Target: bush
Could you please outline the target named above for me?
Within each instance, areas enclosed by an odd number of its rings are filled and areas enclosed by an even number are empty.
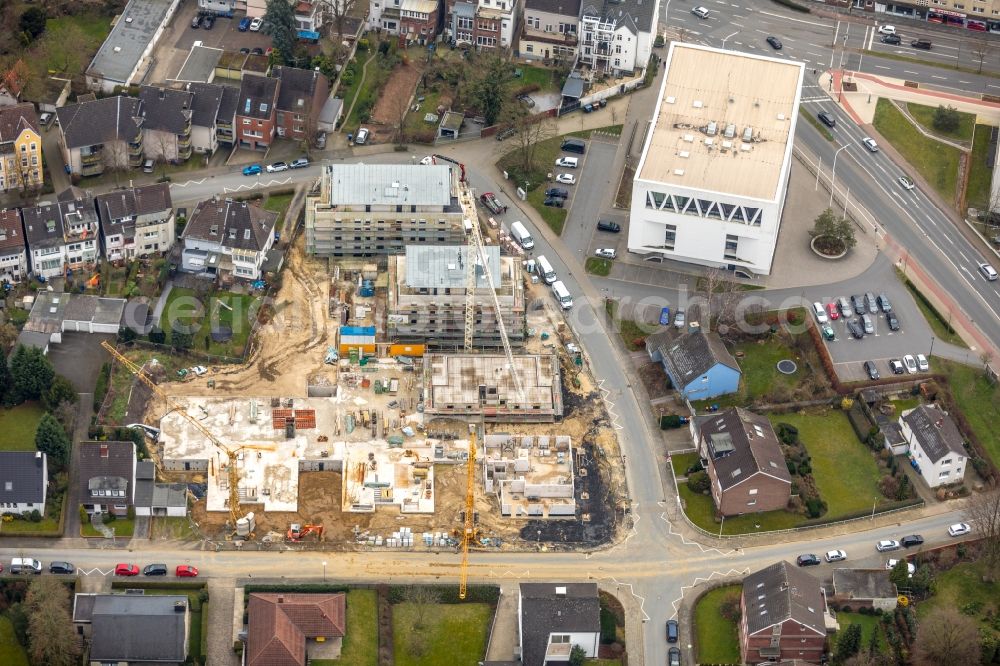
[[[35,509],[28,514],[28,518],[30,522],[37,523],[41,522],[42,516],[39,510]]]
[[[710,480],[706,472],[700,471],[688,476],[687,481],[687,485],[690,490],[695,493],[701,494],[709,490],[710,486]]]
[[[657,35],[657,36],[654,41],[654,47],[663,47],[665,43],[665,41],[663,35]]]
[[[798,429],[793,425],[785,423],[779,423],[777,429],[777,434],[781,442],[790,445],[798,443]]]
[[[797,468],[798,474],[801,476],[805,476],[811,474],[811,466],[808,461],[802,461]]]
[[[672,415],[661,415],[660,420],[660,429],[662,430],[679,428],[682,424],[680,416],[671,414]]]
[[[611,644],[617,642],[616,624],[614,616],[611,612],[606,609],[602,608],[600,612],[601,638],[600,639],[602,644]]]
[[[826,503],[818,498],[810,498],[806,500],[806,508],[809,518],[819,518],[826,510]]]
[[[944,132],[953,132],[959,128],[961,120],[959,113],[954,107],[939,105],[933,114],[932,124],[935,129]]]
[[[158,344],[164,344],[166,340],[166,335],[164,331],[158,327],[153,327],[148,335],[148,338],[150,342]]]

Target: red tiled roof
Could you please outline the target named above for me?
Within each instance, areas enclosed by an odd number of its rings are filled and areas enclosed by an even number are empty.
[[[247,666],[304,666],[306,654],[306,639],[343,637],[345,633],[346,599],[344,593],[330,594],[291,594],[279,593],[265,594],[253,593],[250,598],[248,614]]]

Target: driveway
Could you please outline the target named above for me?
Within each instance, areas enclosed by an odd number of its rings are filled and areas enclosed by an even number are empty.
[[[56,372],[67,378],[79,393],[93,393],[101,366],[107,359],[107,355],[99,344],[105,340],[113,341],[116,336],[108,334],[70,333],[62,334],[62,343],[50,345],[49,357]]]

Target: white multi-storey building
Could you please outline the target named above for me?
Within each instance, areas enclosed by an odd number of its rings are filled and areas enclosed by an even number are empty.
[[[644,69],[649,61],[658,26],[659,0],[585,0],[580,15],[580,34],[578,50],[578,64],[600,73],[630,74],[637,69]]]
[[[787,187],[804,68],[802,63],[675,42],[668,53],[663,84],[633,183],[628,244],[629,252],[729,269],[748,274],[770,274]]]
[[[954,422],[947,413],[935,406],[925,404],[910,410],[903,412],[898,422],[904,439],[908,445],[908,453],[918,472],[930,488],[950,484],[963,482],[968,459],[964,444],[964,439]]]

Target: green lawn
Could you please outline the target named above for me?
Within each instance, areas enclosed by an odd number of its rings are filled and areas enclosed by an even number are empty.
[[[671,463],[674,470],[674,474],[678,477],[686,476],[686,471],[699,460],[699,456],[697,452],[692,452],[688,453],[671,455]]]
[[[829,409],[821,412],[769,415],[772,424],[788,423],[798,428],[800,440],[810,454],[814,478],[821,497],[828,505],[828,518],[872,508],[876,500],[880,503],[887,501],[881,495],[877,486],[879,478],[878,466],[870,451],[856,436],[844,411]]]
[[[901,272],[897,270],[897,275],[903,282],[913,297],[918,307],[937,339],[963,347],[969,347],[951,326],[946,315],[939,312],[933,307],[911,281],[903,276]]]
[[[737,599],[741,592],[741,585],[727,585],[710,591],[698,599],[694,612],[696,639],[697,661],[701,663],[714,664],[740,664],[740,652],[737,625],[721,616],[720,608],[726,598],[735,595]]]
[[[585,264],[585,270],[589,273],[600,276],[605,276],[609,275],[613,264],[612,260],[598,257],[587,257]]]
[[[515,89],[530,85],[538,85],[542,91],[558,91],[561,89],[560,82],[556,77],[556,71],[548,68],[525,65],[519,65],[515,67],[521,71],[522,76],[513,79],[512,85]]]
[[[35,434],[39,423],[45,411],[38,403],[30,402],[8,409],[0,409],[0,432],[4,433],[0,441],[0,450],[7,451],[35,451]]]
[[[936,107],[929,106],[912,103],[907,103],[906,107],[911,116],[930,133],[954,140],[967,142],[972,140],[976,124],[976,118],[975,114],[959,112],[960,121],[958,129],[951,131],[943,131],[934,127],[933,120]]]
[[[85,54],[80,58],[84,68],[109,34],[111,29],[111,20],[109,16],[102,15],[98,12],[87,12],[79,14],[46,19],[46,33],[56,32],[70,24],[79,28],[85,36],[87,44],[84,49]],[[49,54],[46,49],[41,49],[40,57],[46,58],[46,69],[61,73],[65,62],[61,60],[60,49],[56,48]],[[39,41],[46,41],[44,32]],[[76,74],[80,72],[72,72]]]
[[[775,337],[760,345],[755,341],[744,342],[736,345],[731,351],[743,372],[738,393],[694,402],[695,407],[700,411],[709,406],[717,404],[722,408],[738,405],[742,405],[771,393],[777,386],[784,386],[791,390],[808,378],[808,372],[799,358],[798,353]],[[777,362],[784,359],[794,359],[799,367],[793,375],[784,375],[776,370]]]
[[[994,462],[1000,465],[1000,430],[995,423],[996,414],[1000,412],[1000,388],[991,384],[984,375],[983,370],[935,358],[935,365],[937,370],[947,375],[950,390],[956,402],[972,428]]]
[[[170,293],[160,321],[160,326],[167,334],[167,343],[172,339],[172,321],[182,326],[199,326],[193,337],[193,348],[214,355],[237,357],[241,356],[250,333],[251,325],[251,311],[258,297],[221,292],[201,296],[191,289],[175,287]],[[234,335],[230,341],[218,343],[209,337],[214,324],[231,327]],[[204,344],[208,336],[208,346]],[[229,308],[220,305],[220,301]]]
[[[995,614],[1000,611],[1000,583],[984,583],[985,565],[981,562],[959,563],[949,570],[937,574],[934,580],[934,595],[916,606],[917,617],[925,616],[934,609],[947,607],[960,609],[970,603],[981,603],[980,613],[984,614],[988,612]]]
[[[993,171],[987,163],[990,133],[992,128],[986,125],[976,125],[971,156],[971,168],[966,190],[966,202],[967,206],[984,209],[988,206],[990,198],[991,182]]]
[[[415,605],[404,602],[393,606],[393,635],[396,666],[451,666],[455,664],[475,664],[484,658],[487,634],[492,617],[492,608],[486,604],[469,603],[457,604],[439,604],[431,606],[425,611],[423,622],[425,626],[419,631],[413,627],[418,622]],[[414,640],[423,640],[423,654],[418,654],[414,647]]]
[[[710,495],[694,494],[685,483],[678,485],[678,492],[685,505],[685,514],[696,525],[710,534],[719,534],[728,535],[734,535],[790,529],[801,526],[806,520],[805,516],[781,510],[736,516],[726,518],[723,525],[716,521],[714,504]]]
[[[160,539],[183,540],[196,540],[200,537],[193,527],[191,521],[186,517],[158,517],[152,518],[150,528],[151,532],[150,537],[153,540]]]
[[[418,91],[414,99],[414,104],[417,104],[416,98],[423,96],[425,98],[418,111],[409,111],[406,116],[404,122],[404,133],[411,137],[430,131],[436,133],[436,124],[425,122],[425,115],[428,113],[436,114],[440,98],[442,93],[428,89],[425,91]]]
[[[283,228],[285,220],[285,215],[293,197],[294,193],[289,192],[284,194],[269,194],[264,204],[264,209],[270,211],[279,213],[276,222],[275,231],[280,232]]]
[[[799,106],[799,114],[821,134],[827,141],[834,142],[834,137],[831,131],[819,121],[815,114],[813,113],[804,106]]]
[[[25,649],[17,640],[11,620],[5,615],[0,615],[0,662],[6,666],[29,666],[28,658]]]
[[[534,168],[529,170],[524,169],[521,148],[515,148],[501,157],[497,164],[498,168],[509,173],[512,182],[519,187],[525,187],[527,180],[527,187],[530,201],[530,191],[541,187],[544,195],[544,188],[551,185],[545,183],[546,176],[550,172],[555,161],[561,154],[560,148],[563,137],[554,137],[537,143],[533,154]],[[508,141],[505,145],[515,146],[513,142]]]
[[[871,636],[873,632],[879,632],[880,640],[884,640],[881,636],[881,629],[880,616],[870,615],[864,615],[854,612],[838,612],[836,616],[838,622],[840,626],[839,632],[834,636],[834,645],[838,637],[843,635],[848,627],[855,624],[861,625],[862,629],[862,637],[861,644],[862,650],[867,649]]]
[[[874,118],[874,126],[922,177],[948,202],[954,204],[955,200],[960,153],[958,149],[924,136],[888,99],[879,98]]]
[[[890,401],[895,409],[894,416],[898,417],[902,412],[917,407],[922,402],[918,396],[905,399],[897,399]]]
[[[116,538],[123,537],[132,537],[134,530],[134,520],[125,518],[117,518],[114,522],[104,523],[109,527],[114,529]],[[103,535],[94,528],[89,521],[81,526],[81,536],[86,537],[103,537]]]
[[[544,184],[530,191],[527,198],[528,202],[536,209],[546,223],[557,235],[561,235],[567,216],[567,210],[564,208],[558,208],[544,205],[545,198],[545,190],[548,184]]]
[[[346,609],[346,624],[350,628],[343,640],[341,656],[339,662],[343,666],[377,666],[378,639],[376,601],[376,592],[370,589],[352,589],[347,592]]]

